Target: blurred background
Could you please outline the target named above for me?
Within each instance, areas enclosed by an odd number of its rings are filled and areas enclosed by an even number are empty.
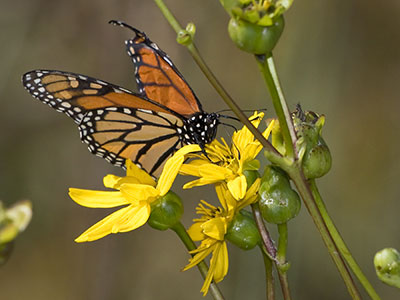
[[[134,90],[133,66],[125,53],[124,40],[132,36],[131,32],[106,24],[111,19],[120,19],[146,32],[172,59],[200,98],[206,111],[217,111],[226,107],[192,60],[186,49],[175,42],[175,34],[153,2],[148,0],[90,1],[0,0],[0,199],[9,204],[23,198],[32,199],[34,212],[32,223],[17,240],[13,254],[7,263],[0,268],[0,300],[68,299],[203,299],[200,291],[202,280],[196,268],[182,273],[189,256],[172,231],[160,232],[145,226],[133,232],[110,236],[92,243],[77,244],[72,240],[111,211],[103,209],[91,209],[78,206],[67,196],[68,187],[103,189],[102,178],[109,173],[123,175],[123,171],[90,154],[80,140],[76,125],[67,117],[54,111],[31,97],[23,88],[20,79],[24,72],[38,68],[56,69],[89,75]],[[382,248],[391,246],[400,249],[400,157],[399,122],[400,100],[400,1],[387,0],[384,5],[371,0],[322,1],[296,1],[287,14],[285,31],[275,51],[276,63],[290,108],[301,102],[303,108],[326,114],[325,138],[331,149],[334,163],[330,173],[318,181],[322,195],[333,218],[353,254],[383,299],[399,299],[399,291],[376,280],[372,262],[374,254]],[[268,94],[253,57],[238,50],[229,39],[227,32],[228,17],[217,0],[192,1],[165,0],[182,24],[192,21],[197,25],[196,42],[204,58],[226,88],[243,109],[268,108],[267,116],[274,114]],[[289,278],[294,299],[351,299],[304,206],[299,216],[289,223],[289,259],[292,263]],[[264,273],[261,255],[257,249],[245,252],[229,246],[229,274],[222,283],[221,288],[227,299],[265,299]],[[200,192],[203,200],[215,199],[213,190],[209,187],[180,192],[180,188],[189,178],[180,178],[173,189],[183,197],[185,205],[184,223],[189,227]],[[220,134],[227,136],[232,131],[221,127]]]

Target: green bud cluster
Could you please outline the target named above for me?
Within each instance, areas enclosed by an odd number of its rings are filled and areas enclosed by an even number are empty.
[[[226,11],[232,16],[228,26],[228,31],[232,40],[241,50],[258,55],[265,55],[271,52],[276,45],[284,29],[284,25],[283,12],[289,8],[292,2],[291,0],[281,1],[283,0],[265,0],[261,1],[243,0],[220,0]]]
[[[267,222],[275,224],[281,224],[285,223],[296,216],[299,212],[301,207],[301,202],[299,196],[292,188],[286,174],[278,168],[270,165],[266,167],[264,174],[261,180],[261,184],[259,192],[260,196],[259,205],[263,217]]]

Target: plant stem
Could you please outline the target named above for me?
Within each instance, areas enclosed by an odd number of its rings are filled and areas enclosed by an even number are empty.
[[[303,173],[300,167],[291,168],[288,173],[291,178],[296,186],[304,202],[306,207],[314,222],[328,250],[328,251],[340,273],[346,285],[349,292],[353,299],[361,299],[360,295],[343,260],[326,226],[318,209],[308,183],[305,178]]]
[[[266,252],[262,245],[260,245],[261,250],[264,262],[266,277],[266,296],[267,300],[275,300],[275,296],[274,281],[272,267],[272,262],[269,256],[264,252]]]
[[[285,144],[286,156],[290,158],[294,158],[297,156],[296,145],[297,138],[288,107],[282,91],[277,73],[272,55],[273,54],[268,54],[270,55],[256,56],[259,68],[264,77],[264,79],[268,87],[271,96],[275,111],[277,115]]]
[[[278,224],[279,239],[276,259],[277,263],[277,268],[284,298],[284,299],[289,300],[291,299],[289,286],[287,272],[289,266],[286,260],[286,256],[288,237],[287,222],[282,224]]]
[[[189,251],[195,250],[197,248],[193,241],[188,234],[181,222],[175,224],[171,229],[175,232]],[[215,282],[211,282],[210,286],[210,290],[212,295],[215,300],[224,300],[224,298],[216,283]],[[204,280],[206,277],[208,272],[208,268],[207,264],[203,261],[197,265],[197,266]]]
[[[248,119],[236,103],[223,87],[215,76],[202,58],[193,41],[185,45],[191,54],[193,58],[206,77],[224,101],[230,108],[244,125],[252,132],[256,139],[260,141],[263,146],[265,150],[269,152],[271,156],[280,157],[281,155],[261,133]],[[173,28],[178,35],[183,29],[179,23],[162,0],[154,0],[157,5],[160,9],[164,16]]]
[[[263,245],[269,257],[273,260],[275,260],[276,256],[276,249],[268,231],[268,230],[265,225],[259,208],[259,203],[257,202],[251,205],[254,218],[262,239]]]
[[[271,238],[262,218],[258,202],[253,204],[252,203],[252,208],[254,217],[263,242],[262,247],[263,253],[269,257],[269,259],[273,261],[277,269],[282,291],[285,300],[289,300],[291,299],[288,280],[286,272],[287,272],[287,266],[285,261],[286,257],[287,235],[287,226],[286,229],[286,233],[284,227],[282,227],[282,231],[278,232],[283,235],[279,239],[280,253],[278,253]],[[268,287],[268,280],[267,282],[267,289]]]
[[[272,54],[265,56],[257,56],[257,61],[271,95],[272,100],[277,114],[285,144],[286,152],[286,156],[294,158],[291,165],[279,158],[271,157],[268,152],[266,154],[269,160],[276,163],[287,172],[295,184],[324,242],[346,285],[351,296],[355,299],[360,299],[360,295],[342,258],[338,252],[338,250],[327,228],[317,207],[309,186],[303,174],[301,164],[298,160],[298,154],[296,145],[297,139],[290,114],[280,85],[273,59]]]
[[[351,269],[359,280],[369,295],[373,300],[380,300],[379,296],[374,289],[351,254],[350,250],[349,250],[336,227],[328,213],[328,212],[318,190],[315,180],[310,180],[310,184],[311,190],[320,213],[327,227],[329,232],[336,244],[341,254],[348,264]]]

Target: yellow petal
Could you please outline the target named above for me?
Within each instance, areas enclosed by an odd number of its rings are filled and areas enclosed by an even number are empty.
[[[69,193],[70,197],[78,204],[86,207],[97,208],[107,208],[125,205],[131,203],[118,191],[98,191],[86,190],[82,189],[70,188]]]
[[[125,219],[122,219],[113,226],[113,233],[122,232],[126,232],[131,231],[145,224],[147,221],[150,215],[151,211],[150,204],[145,204],[147,205],[143,205],[132,207],[128,214],[127,214]]]
[[[226,232],[227,225],[225,219],[226,218],[219,217],[218,218],[214,218],[207,221],[202,224],[201,227],[203,229],[203,233],[208,236],[214,239],[219,240],[223,240]]]
[[[209,247],[203,247],[203,251],[198,252],[198,253],[191,258],[188,265],[184,267],[183,271],[185,271],[191,268],[199,263],[205,259],[214,249],[216,244],[214,243]],[[203,245],[203,242],[207,242],[209,245],[208,241],[203,241],[202,243]],[[201,248],[201,244],[200,247],[198,248]]]
[[[199,166],[207,164],[207,165],[211,163],[209,162],[204,160],[196,159],[197,160],[193,160],[188,163],[182,165],[180,170],[180,174],[185,175],[197,176],[198,177],[200,176],[199,171]]]
[[[240,175],[232,180],[228,181],[227,185],[229,190],[234,198],[237,200],[244,198],[247,188],[247,184],[246,179],[244,175]]]
[[[155,186],[156,184],[155,180],[146,172],[131,161],[132,160],[126,159],[127,176],[136,178],[140,181],[138,182],[144,184],[148,185]]]
[[[173,156],[167,160],[157,184],[157,188],[160,192],[161,196],[165,195],[171,187],[185,159],[185,155],[192,152],[197,152],[201,150],[200,146],[195,144],[190,144],[192,145],[187,145],[181,148],[176,152],[175,152]]]
[[[210,263],[210,267],[203,285],[201,290],[204,296],[208,293],[209,287],[213,279],[217,282],[222,280],[226,274],[228,270],[227,251],[225,242],[219,242],[215,247],[213,253]]]
[[[252,185],[248,190],[243,200],[239,201],[238,205],[237,210],[238,211],[243,208],[251,204],[256,202],[258,198],[258,191],[260,186],[261,180],[260,178],[259,178],[255,180],[255,181]]]
[[[111,233],[116,233],[120,231],[128,231],[128,225],[130,231],[142,225],[147,221],[151,209],[147,206],[142,207],[132,206],[132,205],[121,209],[113,213],[97,223],[91,227],[78,237],[75,241],[78,242],[82,242],[93,241],[101,238]],[[147,219],[144,211],[148,211]]]
[[[226,242],[225,241],[222,243],[220,243],[220,247],[218,247],[214,250],[213,255],[210,262],[210,266],[215,264],[214,275],[214,279],[216,283],[220,282],[226,275],[228,271],[228,254]]]
[[[110,175],[106,175],[103,179],[103,182],[104,186],[108,188],[119,189],[122,183],[133,183],[137,184],[142,182],[136,178],[131,176],[121,177],[114,175],[108,174]]]
[[[205,237],[206,236],[202,233],[202,229],[201,227],[202,223],[201,222],[197,222],[193,224],[192,224],[190,228],[187,231],[187,232],[193,241],[199,241],[204,239]]]
[[[269,124],[266,130],[262,133],[265,138],[268,139],[269,136],[275,125],[275,121],[273,118]]]
[[[155,198],[159,196],[159,191],[155,188],[153,186],[141,184],[137,184],[125,183],[127,184],[122,184],[120,188],[121,193],[132,203],[134,203],[139,204],[136,202],[141,201],[154,200]]]
[[[226,211],[234,211],[236,207],[237,203],[228,189],[226,184],[224,183],[220,183],[222,184],[216,184],[215,188],[216,190],[217,196],[225,212]]]

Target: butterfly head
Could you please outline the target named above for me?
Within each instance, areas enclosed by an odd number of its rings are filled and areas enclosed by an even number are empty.
[[[183,142],[189,144],[195,144],[204,145],[209,143],[215,138],[219,121],[219,114],[215,113],[209,113],[201,112],[193,115],[189,118],[185,120],[183,128],[183,132],[182,136],[183,138]]]

